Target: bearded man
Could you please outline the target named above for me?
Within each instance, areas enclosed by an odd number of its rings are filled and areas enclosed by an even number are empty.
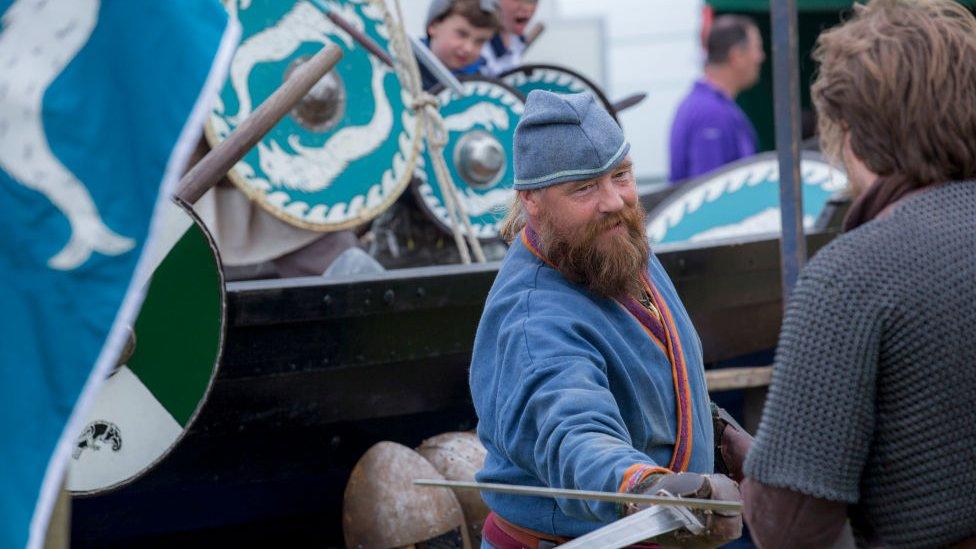
[[[706,387],[699,339],[664,269],[649,251],[628,145],[618,124],[589,94],[562,95],[532,90],[514,136],[515,201],[502,232],[511,245],[489,295],[477,332],[469,381],[479,422],[478,433],[488,452],[484,468],[477,476],[479,481],[555,488],[650,493],[665,489],[675,495],[738,500],[738,488],[728,477],[713,474],[713,421]],[[539,498],[482,492],[492,512],[483,529],[484,547],[549,547],[607,525],[635,509],[606,502]],[[706,516],[709,528],[700,543],[713,544],[740,536],[741,516]]]

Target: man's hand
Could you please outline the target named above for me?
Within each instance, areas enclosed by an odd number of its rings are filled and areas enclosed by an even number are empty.
[[[690,473],[673,473],[662,475],[653,475],[640,485],[635,488],[634,492],[652,495],[665,491],[672,496],[730,501],[741,501],[738,484],[724,475],[715,474],[705,475]],[[653,539],[665,546],[671,545],[700,548],[715,547],[740,537],[742,532],[742,513],[734,512],[690,509],[705,526],[705,531],[698,536],[682,530]],[[628,504],[627,513],[631,514],[645,507]]]

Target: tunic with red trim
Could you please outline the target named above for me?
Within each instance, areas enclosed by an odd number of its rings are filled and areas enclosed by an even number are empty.
[[[713,435],[700,340],[665,271],[652,254],[644,283],[661,315],[659,320],[635,300],[623,302],[600,297],[566,279],[539,256],[532,231],[528,230],[510,248],[489,295],[476,335],[469,382],[479,422],[478,433],[488,452],[484,468],[477,476],[478,481],[614,492],[624,490],[649,473],[664,469],[705,473],[713,471]],[[482,496],[492,510],[514,524],[537,531],[568,537],[580,536],[620,518],[618,507],[614,503],[529,497],[483,492]]]

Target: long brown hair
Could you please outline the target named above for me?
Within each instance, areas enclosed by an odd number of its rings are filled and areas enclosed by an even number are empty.
[[[910,190],[945,181],[976,178],[976,19],[968,10],[952,0],[873,0],[866,5],[856,5],[853,18],[819,37],[814,57],[820,64],[819,73],[812,87],[812,98],[818,112],[822,146],[829,157],[840,161],[845,132],[850,131],[851,151],[888,186]]]
[[[506,243],[510,244],[518,235],[525,226],[527,222],[527,214],[519,191],[516,191],[507,211],[500,224],[500,236]]]

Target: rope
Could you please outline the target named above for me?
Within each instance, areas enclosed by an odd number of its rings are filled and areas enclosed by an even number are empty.
[[[475,234],[461,196],[451,176],[442,152],[448,141],[448,133],[439,110],[439,103],[436,97],[423,90],[417,61],[408,42],[403,25],[403,16],[399,0],[393,0],[397,11],[398,20],[394,21],[384,2],[382,13],[391,37],[390,43],[395,53],[397,72],[413,99],[411,107],[422,120],[438,186],[441,190],[455,242],[463,263],[467,264],[471,263],[471,252],[480,264],[486,261],[480,242]],[[462,225],[465,231],[462,236]]]

